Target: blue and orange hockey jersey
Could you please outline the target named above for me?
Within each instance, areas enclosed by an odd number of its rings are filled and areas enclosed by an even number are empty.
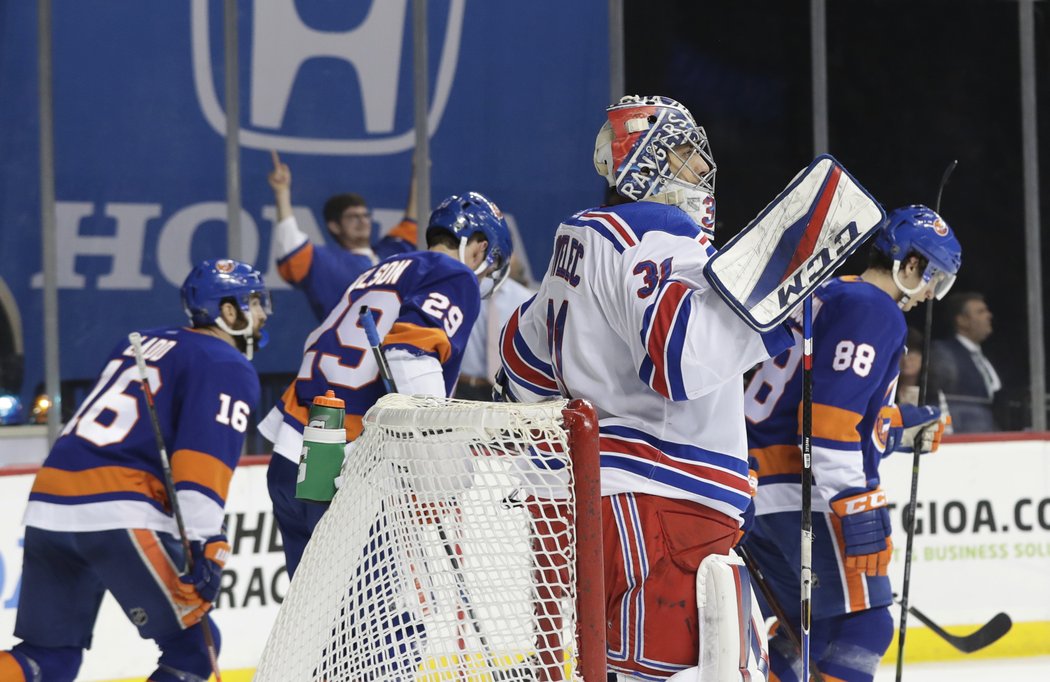
[[[427,354],[439,360],[442,366],[447,396],[451,394],[458,376],[464,350],[481,306],[478,279],[467,266],[450,256],[430,251],[422,251],[389,258],[364,272],[343,294],[341,299],[304,343],[304,355],[296,378],[260,426],[260,432],[274,444],[274,452],[298,463],[302,447],[302,433],[313,399],[330,389],[345,402],[347,438],[352,441],[361,431],[361,417],[385,392],[374,356],[359,320],[359,310],[366,305],[372,310],[384,349],[402,349],[415,354]]]
[[[885,453],[885,435],[878,417],[881,406],[892,404],[906,335],[905,319],[896,302],[886,293],[855,276],[832,279],[816,291],[813,306],[813,510],[829,512],[829,499],[847,488],[871,488],[879,484],[878,463]],[[802,394],[802,339],[799,310],[792,324],[796,345],[760,366],[745,394],[749,454],[758,460],[759,488],[755,510],[761,514],[801,509],[800,405]]]
[[[283,279],[303,291],[307,296],[311,309],[320,322],[340,300],[342,293],[367,269],[376,264],[378,260],[416,250],[417,222],[406,218],[374,245],[374,250],[348,251],[336,245],[316,246],[307,239],[289,253],[278,259],[278,272]]]
[[[57,440],[34,480],[25,517],[26,525],[57,531],[92,531],[131,528],[177,533],[165,487],[160,456],[131,346],[125,340],[112,351],[94,387]],[[184,327],[141,331],[149,379],[183,517],[191,539],[204,539],[221,531],[228,487],[243,447],[246,429],[259,397],[258,375],[244,356],[226,341]]]

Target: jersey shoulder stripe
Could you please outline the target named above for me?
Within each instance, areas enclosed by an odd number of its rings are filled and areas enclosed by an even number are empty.
[[[308,240],[277,261],[278,272],[282,279],[292,284],[299,283],[307,277],[313,261],[314,251],[314,245]]]
[[[382,344],[384,348],[393,349],[403,349],[416,355],[423,354],[437,358],[443,365],[451,358],[452,348],[449,338],[444,329],[405,322],[396,322],[384,338]]]
[[[634,247],[638,244],[638,239],[629,225],[614,213],[600,210],[591,210],[578,214],[564,223],[569,226],[587,228],[592,230],[610,242],[617,252],[622,253],[627,249]]]

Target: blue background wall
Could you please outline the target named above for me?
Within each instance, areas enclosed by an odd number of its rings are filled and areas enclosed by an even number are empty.
[[[106,351],[132,328],[183,323],[177,288],[193,261],[226,253],[222,16],[220,2],[137,3],[96,1],[54,2],[54,110],[59,239],[61,378],[93,378]],[[441,82],[451,83],[432,137],[432,200],[469,188],[488,194],[517,222],[534,273],[545,267],[555,226],[566,214],[599,202],[602,186],[590,164],[593,140],[608,98],[608,31],[605,1],[510,3],[449,0],[429,2],[430,92],[437,103]],[[331,193],[354,190],[367,196],[380,223],[396,221],[407,197],[412,154],[411,3],[401,0],[366,3],[271,1],[239,4],[244,258],[255,262],[272,286],[281,285],[270,258],[273,198],[265,177],[271,166],[269,148],[275,145],[293,172],[293,204],[310,212],[323,233],[319,207]],[[0,274],[14,295],[24,329],[25,371],[21,394],[27,399],[43,376],[41,265],[35,3],[0,5]],[[293,371],[313,320],[301,293],[277,288],[271,346],[256,359],[260,372]],[[388,106],[365,123],[365,102]],[[286,88],[278,75],[283,68],[295,74]]]

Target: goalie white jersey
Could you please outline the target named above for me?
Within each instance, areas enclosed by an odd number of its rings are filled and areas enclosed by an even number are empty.
[[[696,224],[679,208],[648,202],[586,210],[567,219],[557,230],[554,255],[536,296],[518,309],[504,328],[500,346],[507,386],[514,398],[527,403],[558,395],[592,401],[600,414],[602,495],[632,492],[696,501],[739,520],[750,500],[743,404],[742,372],[788,347],[792,338],[782,326],[764,334],[751,330],[709,286],[702,269],[715,250]]]

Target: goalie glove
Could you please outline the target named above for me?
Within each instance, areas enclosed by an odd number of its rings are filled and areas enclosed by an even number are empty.
[[[832,520],[841,543],[845,566],[859,571],[869,576],[885,576],[892,554],[891,525],[885,492],[877,487],[871,490],[853,488],[842,492],[831,499],[831,507],[834,516]]]
[[[929,405],[921,406],[903,404],[886,406],[881,409],[879,415],[880,426],[885,432],[886,447],[884,457],[894,451],[903,452],[914,452],[917,446],[920,453],[931,453],[937,451],[946,426],[951,423],[950,415],[942,412],[937,408]]]

